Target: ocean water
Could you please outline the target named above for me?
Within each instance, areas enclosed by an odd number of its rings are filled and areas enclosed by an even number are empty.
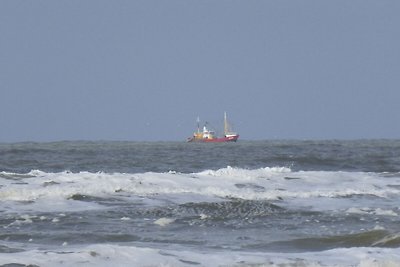
[[[69,142],[0,144],[0,266],[271,266],[284,267],[325,266],[400,267],[400,140],[316,141],[240,141],[236,143],[210,144],[175,142]]]

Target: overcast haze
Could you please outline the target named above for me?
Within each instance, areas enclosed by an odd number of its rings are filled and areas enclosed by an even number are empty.
[[[202,1],[98,1],[4,1],[0,2],[0,142],[75,140],[184,140],[194,132],[197,116],[219,128],[225,110],[242,139],[325,139],[400,138],[399,110],[400,92],[400,1],[337,0],[333,1]]]

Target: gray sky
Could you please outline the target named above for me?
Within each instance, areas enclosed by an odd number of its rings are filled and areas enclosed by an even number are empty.
[[[400,138],[399,108],[400,102],[400,1],[371,0],[299,1],[274,0],[256,1],[201,0],[137,1],[68,0],[62,1],[35,1],[1,0],[0,5],[0,142],[74,140],[184,140],[194,132],[197,116],[219,128],[225,110],[242,139],[313,139]]]

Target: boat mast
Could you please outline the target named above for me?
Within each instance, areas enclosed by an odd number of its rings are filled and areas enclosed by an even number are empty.
[[[227,115],[225,111],[224,113],[224,135],[227,135],[229,131],[228,127],[229,128],[227,120]]]
[[[198,115],[197,120],[197,133],[200,133],[200,119]]]

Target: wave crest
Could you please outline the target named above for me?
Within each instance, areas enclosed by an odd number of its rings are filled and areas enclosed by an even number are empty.
[[[291,169],[287,167],[268,167],[256,169],[246,169],[227,166],[226,168],[222,168],[215,171],[213,170],[206,170],[198,173],[196,174],[202,175],[206,175],[218,177],[225,176],[231,177],[252,178],[264,178],[279,173],[290,173]]]

